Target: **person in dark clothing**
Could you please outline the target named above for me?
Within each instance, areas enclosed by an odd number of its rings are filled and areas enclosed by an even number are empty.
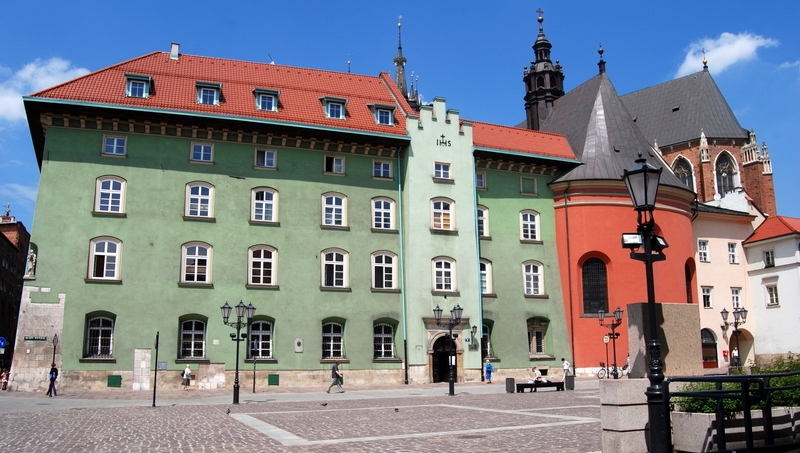
[[[49,380],[49,387],[47,392],[47,396],[51,397],[53,396],[57,396],[56,381],[58,374],[58,370],[55,363],[51,363],[51,368],[48,376]]]

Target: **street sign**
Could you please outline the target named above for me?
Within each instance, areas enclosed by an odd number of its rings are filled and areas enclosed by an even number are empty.
[[[4,337],[0,337],[0,348],[4,348],[6,346],[7,342],[5,338]]]
[[[609,335],[605,335],[603,338],[603,342],[607,344],[608,342],[609,344],[610,339]]]

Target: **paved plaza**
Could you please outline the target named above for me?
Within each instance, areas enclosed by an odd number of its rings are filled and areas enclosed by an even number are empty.
[[[43,393],[0,392],[0,439],[2,452],[223,452],[227,451],[314,452],[493,452],[518,451],[590,453],[601,451],[600,404],[598,379],[578,378],[573,391],[540,390],[535,393],[506,393],[504,384],[456,384],[456,396],[447,396],[447,384],[413,385],[393,387],[345,387],[347,392],[326,394],[324,388],[306,389],[279,387],[259,388],[255,394],[246,384],[241,388],[240,405],[232,405],[232,389],[158,391],[154,408],[151,393],[116,389],[100,391],[63,392],[50,399]]]

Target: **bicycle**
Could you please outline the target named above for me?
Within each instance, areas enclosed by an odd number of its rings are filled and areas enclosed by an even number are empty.
[[[619,377],[620,373],[619,369],[615,367],[607,367],[605,362],[600,362],[600,369],[597,373],[597,378],[602,379],[609,375],[615,378],[615,379]]]

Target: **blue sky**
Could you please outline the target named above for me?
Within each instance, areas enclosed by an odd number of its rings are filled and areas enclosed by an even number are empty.
[[[181,43],[181,53],[341,71],[350,71],[370,75],[394,71],[392,60],[397,52],[397,17],[402,15],[403,48],[409,76],[413,73],[424,100],[445,96],[448,108],[458,109],[464,118],[514,126],[524,119],[522,73],[533,58],[531,47],[538,32],[536,8],[544,9],[545,33],[553,46],[551,58],[561,60],[566,76],[567,91],[597,74],[598,48],[602,43],[608,74],[620,95],[702,69],[703,48],[712,74],[743,127],[756,130],[758,141],[767,143],[773,164],[779,215],[800,217],[800,205],[793,196],[799,185],[794,175],[800,167],[800,61],[800,3],[793,1],[746,2],[742,1],[601,2],[555,1],[407,1],[402,2],[358,1],[142,1],[122,3],[109,0],[68,2],[44,0],[33,2],[7,2],[0,23],[0,205],[11,204],[11,213],[31,229],[38,181],[38,170],[20,96],[153,51],[168,51],[172,42]]]

